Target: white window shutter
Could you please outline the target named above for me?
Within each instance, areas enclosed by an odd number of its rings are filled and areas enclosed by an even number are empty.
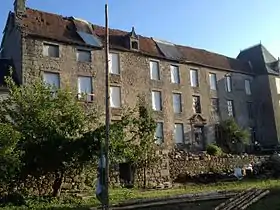
[[[115,86],[111,86],[110,89],[110,106],[116,108],[120,108],[121,106],[121,91],[120,87]]]
[[[44,45],[43,48],[43,55],[45,56],[49,56],[49,45]]]

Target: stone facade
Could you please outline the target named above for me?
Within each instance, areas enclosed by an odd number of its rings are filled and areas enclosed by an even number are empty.
[[[121,88],[121,108],[111,109],[112,120],[118,120],[124,107],[134,107],[136,103],[138,94],[144,95],[147,101],[151,106],[151,91],[156,90],[161,92],[162,98],[162,111],[154,112],[157,122],[163,122],[164,139],[162,148],[174,148],[174,123],[182,123],[184,127],[184,140],[183,144],[194,150],[204,150],[207,144],[215,142],[215,125],[229,117],[227,101],[232,99],[235,119],[243,128],[255,128],[257,134],[256,138],[264,144],[277,145],[279,133],[279,120],[280,113],[278,96],[275,92],[276,87],[272,77],[266,75],[257,77],[256,72],[244,71],[239,71],[233,68],[225,68],[203,65],[198,62],[187,62],[150,55],[134,50],[115,47],[112,45],[110,51],[119,54],[119,61],[120,75],[110,75],[110,84]],[[35,77],[42,77],[43,72],[51,72],[58,73],[60,77],[60,87],[72,86],[73,91],[77,91],[77,76],[89,76],[93,78],[92,83],[95,96],[95,102],[104,109],[105,89],[105,55],[103,49],[62,41],[40,36],[36,36],[23,32],[25,25],[21,23],[21,17],[27,10],[20,4],[21,11],[15,16],[9,15],[2,44],[2,57],[12,58],[21,83],[26,84]],[[43,47],[44,43],[59,45],[59,58],[47,57],[43,55]],[[160,72],[160,81],[150,80],[150,60],[158,61]],[[85,49],[91,51],[91,62],[80,62],[76,60],[76,49]],[[262,116],[262,111],[254,109],[252,113],[253,119],[249,117],[247,102],[252,102],[254,107],[259,107],[263,100],[269,101],[266,107],[266,117]],[[182,110],[181,114],[175,114],[173,108],[172,93],[180,93]],[[179,66],[180,84],[171,84],[170,64]],[[190,82],[190,69],[197,69],[199,87],[192,88]],[[200,97],[201,111],[196,117],[193,108],[193,95]],[[194,123],[203,127],[201,141],[196,142],[194,132]],[[209,73],[215,73],[217,81],[217,91],[210,90]],[[218,98],[219,116],[214,116],[211,106],[211,98]],[[225,75],[230,75],[232,79],[232,92],[225,91]],[[250,80],[252,95],[246,95],[245,89],[245,80]],[[133,36],[140,48],[143,41],[139,41],[133,28]],[[213,53],[213,59],[218,56],[222,61],[230,59]],[[32,14],[36,14],[36,11],[29,11],[27,18]],[[191,117],[195,117],[196,122],[190,123]],[[41,23],[48,21],[36,18]],[[44,14],[46,19],[51,15]],[[51,24],[47,22],[46,27]],[[67,31],[71,29],[67,26]],[[260,92],[262,97],[258,97]]]
[[[151,104],[151,91],[156,90],[161,91],[162,97],[162,110],[154,113],[157,121],[163,122],[164,138],[163,147],[174,147],[173,134],[174,123],[184,123],[185,141],[186,144],[192,142],[191,128],[189,119],[193,116],[192,94],[200,96],[201,102],[201,115],[206,121],[205,130],[204,130],[207,143],[215,142],[215,125],[220,120],[228,119],[227,106],[227,100],[233,100],[236,119],[242,127],[248,127],[251,123],[249,120],[246,105],[246,101],[252,101],[252,97],[245,95],[244,84],[244,79],[253,80],[252,75],[247,75],[243,73],[230,72],[193,65],[189,65],[176,63],[165,60],[159,60],[160,72],[161,77],[160,81],[155,81],[150,79],[149,61],[156,59],[145,56],[141,56],[136,53],[111,50],[119,55],[120,71],[120,75],[111,75],[110,79],[111,85],[117,86],[121,86],[121,98],[123,107],[135,107],[137,100],[137,95],[141,94],[145,95],[146,101]],[[93,76],[93,85],[96,102],[99,106],[104,107],[105,85],[104,87],[105,76],[104,71],[105,55],[103,50],[91,50],[92,62],[89,63],[76,61],[76,49],[81,48],[78,46],[68,45],[61,43],[25,37],[23,40],[23,60],[22,65],[23,83],[27,83],[34,77],[41,77],[43,72],[52,72],[59,73],[60,77],[60,87],[65,87],[69,85],[75,90],[77,89],[77,76]],[[59,58],[43,57],[43,43],[49,43],[59,45]],[[172,93],[180,93],[182,97],[182,113],[178,114],[173,114]],[[170,81],[170,65],[178,65],[180,73],[180,84],[172,84]],[[211,114],[210,98],[215,98],[219,99],[220,119],[213,118]],[[192,88],[190,84],[190,68],[198,69],[199,88]],[[233,90],[229,94],[225,90],[225,85],[224,76],[231,73],[233,84]],[[211,91],[209,88],[209,73],[215,73],[217,78],[217,91]],[[112,110],[112,120],[118,120],[120,116],[121,110]]]

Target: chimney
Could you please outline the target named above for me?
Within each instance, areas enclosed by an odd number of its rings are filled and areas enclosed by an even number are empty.
[[[14,3],[14,11],[16,15],[16,16],[24,14],[26,10],[26,0],[15,0]]]

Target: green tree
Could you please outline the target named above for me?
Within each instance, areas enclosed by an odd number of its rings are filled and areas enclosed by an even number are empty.
[[[132,108],[123,108],[123,114],[121,120],[111,123],[110,128],[109,136],[110,140],[109,149],[109,153],[110,165],[113,165],[125,162],[131,164],[139,170],[143,169],[144,181],[144,187],[146,184],[146,169],[150,167],[155,164],[158,159],[156,153],[157,146],[155,144],[155,140],[154,136],[156,127],[156,123],[153,117],[152,112],[148,107],[145,101],[142,96],[138,96],[138,102],[136,107]],[[104,145],[105,137],[105,126],[101,126],[94,131],[94,135],[96,139],[100,139]]]
[[[226,151],[224,152],[236,153],[240,153],[244,151],[244,146],[249,144],[250,135],[248,131],[249,130],[243,129],[236,123],[236,121],[232,118],[229,119],[224,121],[220,124],[220,129],[222,136],[222,138],[218,140],[218,144]]]
[[[7,139],[13,139],[14,133],[18,134],[15,139],[7,142],[13,145],[5,144],[7,148],[6,151],[12,151],[16,154],[20,155],[21,169],[21,178],[25,179],[28,174],[38,178],[43,175],[54,174],[55,178],[53,185],[53,196],[59,196],[64,177],[73,172],[80,170],[94,159],[99,146],[98,141],[94,141],[91,132],[95,127],[99,125],[98,120],[97,108],[93,105],[77,101],[75,95],[70,92],[68,88],[64,89],[54,89],[54,87],[48,86],[40,80],[35,80],[30,84],[22,86],[17,86],[10,77],[5,80],[10,90],[8,98],[0,102],[0,121],[3,125],[3,128],[7,127],[10,129],[6,136]],[[2,137],[0,132],[0,141]]]

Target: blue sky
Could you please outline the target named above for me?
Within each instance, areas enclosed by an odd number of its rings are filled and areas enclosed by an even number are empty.
[[[109,23],[111,28],[116,28],[124,30],[130,30],[133,25],[138,34],[170,41],[179,44],[200,48],[219,53],[232,57],[236,57],[240,50],[261,42],[276,57],[280,56],[280,27],[279,23],[280,17],[280,0],[182,0],[108,0],[109,8]],[[26,0],[28,7],[60,14],[64,16],[73,16],[85,19],[95,24],[99,24],[104,25],[104,5],[107,0]],[[3,31],[7,16],[9,11],[13,9],[13,4],[14,0],[1,0],[0,13],[0,30]]]

